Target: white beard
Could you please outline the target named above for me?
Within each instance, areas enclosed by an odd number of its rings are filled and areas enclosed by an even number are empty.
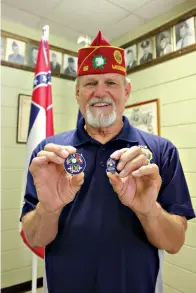
[[[115,106],[113,100],[110,98],[102,98],[104,99],[98,98],[94,98],[87,104],[86,109],[85,117],[87,122],[87,123],[93,127],[97,127],[95,128],[102,127],[107,127],[111,125],[115,122],[117,117],[116,116]],[[107,115],[108,116],[104,115],[104,114],[101,108],[96,110],[96,115],[93,115],[90,109],[90,105],[91,105],[95,102],[96,102],[98,101],[101,103],[111,103],[114,108],[111,114]]]

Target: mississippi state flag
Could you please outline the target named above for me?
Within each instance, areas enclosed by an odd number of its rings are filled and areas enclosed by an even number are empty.
[[[29,166],[30,159],[33,151],[40,142],[47,137],[54,134],[53,123],[52,95],[51,84],[51,74],[49,52],[49,46],[47,38],[44,33],[41,41],[40,41],[38,54],[33,85],[33,89],[31,105],[29,124],[28,134],[27,141],[27,164],[26,173]],[[20,233],[25,244],[37,255],[42,258],[44,258],[44,248],[39,248],[33,249],[28,243],[25,237],[23,229]]]

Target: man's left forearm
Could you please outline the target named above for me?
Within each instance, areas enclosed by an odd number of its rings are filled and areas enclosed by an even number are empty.
[[[184,243],[185,239],[185,233],[187,226],[186,218],[180,216],[174,215],[167,213],[157,202],[154,207],[152,212],[148,215],[136,214],[142,225],[148,239],[151,244],[160,249],[166,250],[169,253],[174,254],[178,252]]]

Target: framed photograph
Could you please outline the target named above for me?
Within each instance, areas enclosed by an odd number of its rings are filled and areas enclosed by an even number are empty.
[[[146,132],[151,133],[156,135],[160,135],[160,131],[159,110],[159,102],[158,98],[153,100],[147,101],[135,104],[130,105],[125,107],[124,115],[129,119],[131,125]]]
[[[27,66],[29,66],[33,68],[35,68],[37,60],[38,52],[38,46],[36,45],[34,45],[30,43],[28,43],[27,46]]]
[[[1,37],[0,41],[1,45],[0,50],[0,60],[4,60],[5,58],[5,52],[6,42],[6,38],[5,37]]]
[[[20,94],[19,93],[18,100],[18,109],[17,134],[17,139],[16,137],[17,143],[21,143],[25,144],[27,141],[28,130],[29,124],[30,112],[31,106],[31,102],[32,98],[30,95]]]
[[[179,23],[174,27],[175,35],[175,50],[179,50],[191,45],[195,43],[195,32],[194,17],[192,17]]]
[[[156,40],[156,56],[159,57],[166,55],[172,52],[173,52],[173,43],[171,29],[168,29],[164,31],[157,34],[155,38]]]
[[[149,39],[144,40],[138,44],[139,46],[139,57],[138,55],[139,60],[139,64],[144,64],[152,60],[153,60],[153,38],[149,38]]]
[[[62,58],[62,54],[63,53],[59,52],[56,51],[50,50],[50,60],[51,72],[59,73],[60,74],[61,72]]]
[[[66,54],[64,55],[63,70],[63,74],[69,76],[76,77],[77,65],[77,57],[73,56],[71,56]]]
[[[137,45],[135,44],[131,46],[127,48],[126,47],[125,53],[125,57],[126,67],[127,69],[134,68],[136,65],[137,67]]]
[[[36,65],[40,42],[23,36],[18,35],[2,30],[1,31],[1,65],[22,70],[30,71],[35,73],[35,67]],[[72,51],[62,48],[55,46],[49,43],[50,51],[50,59],[51,71],[52,75],[59,78],[71,80],[75,80],[76,76],[77,60],[77,52]]]
[[[24,42],[17,40],[9,38],[8,38],[6,43],[6,61],[19,64],[24,64],[25,56],[25,46],[26,46],[25,42]]]
[[[181,56],[187,54],[196,50],[196,8],[194,8],[186,13],[185,13],[158,27],[153,30],[148,32],[144,35],[137,37],[139,38],[132,39],[126,43],[120,46],[125,50],[125,54],[127,73],[133,73],[156,65]],[[137,65],[136,67],[134,61],[131,61],[132,59],[134,60],[134,55],[137,56]],[[129,59],[131,64],[129,68],[129,65],[128,67]],[[135,50],[135,46],[137,47]]]

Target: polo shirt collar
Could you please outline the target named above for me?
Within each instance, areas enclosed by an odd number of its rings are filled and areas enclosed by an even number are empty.
[[[131,126],[129,121],[127,117],[125,116],[123,116],[123,123],[124,121],[123,127],[120,132],[113,140],[119,140],[129,142],[135,144],[133,143],[138,143],[137,131],[136,130],[133,126]]]
[[[133,144],[137,144],[138,142],[137,133],[136,129],[132,126],[131,126],[127,117],[123,116],[123,127],[117,136],[112,139],[112,141],[120,140],[123,141],[129,142]],[[74,135],[73,140],[73,145],[76,147],[80,145],[84,144],[92,140],[92,139],[88,134],[84,128],[85,122],[84,118],[80,118],[80,119],[77,124],[77,128]]]

